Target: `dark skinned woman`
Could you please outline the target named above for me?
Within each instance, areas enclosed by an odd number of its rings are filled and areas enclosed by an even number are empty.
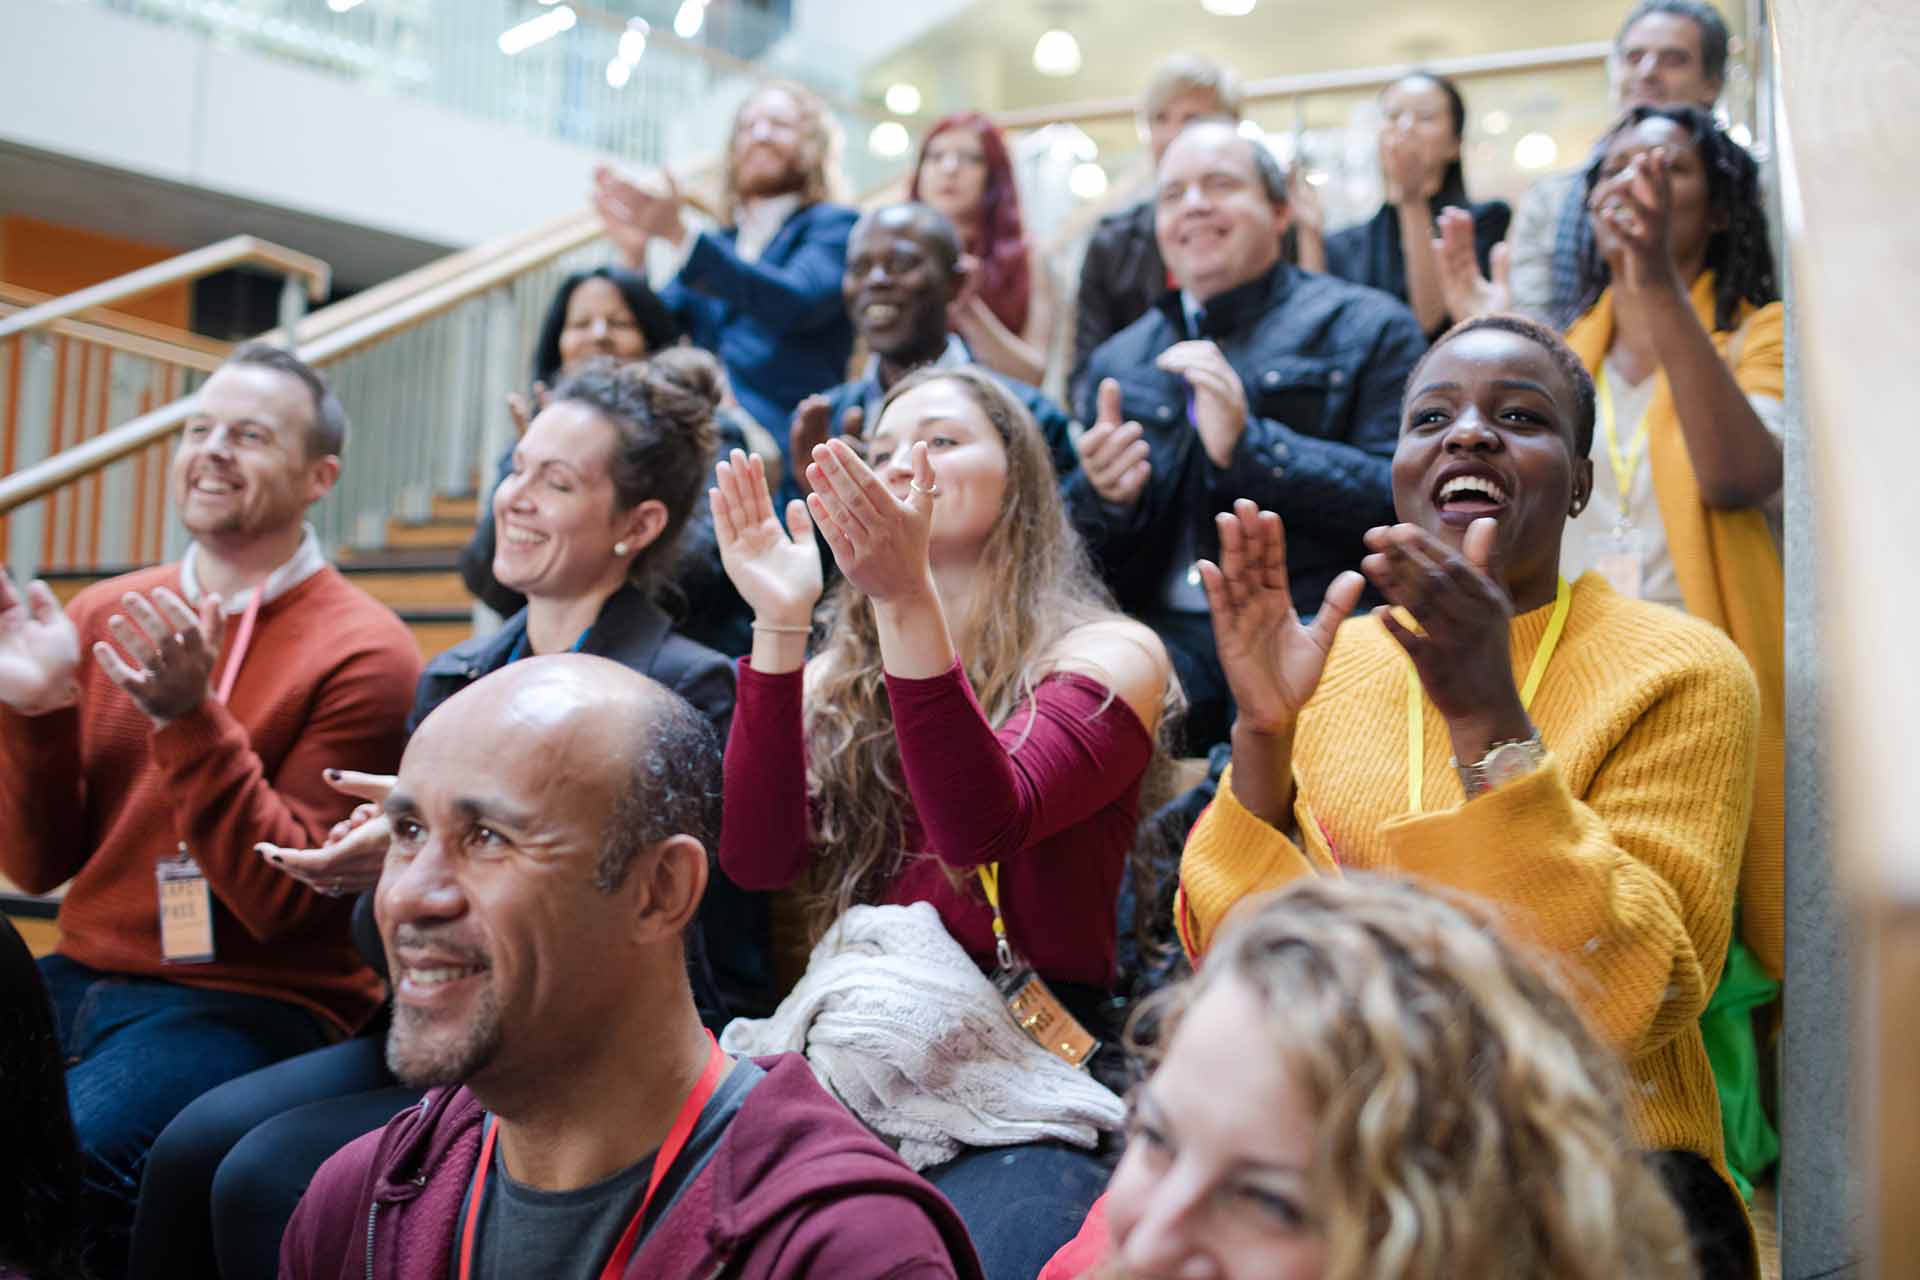
[[[1674,610],[1621,596],[1594,572],[1569,585],[1559,574],[1562,534],[1592,494],[1592,380],[1557,336],[1525,319],[1495,315],[1459,325],[1432,348],[1410,378],[1392,476],[1399,524],[1370,530],[1360,570],[1394,607],[1345,622],[1364,586],[1360,572],[1336,580],[1311,628],[1291,608],[1279,518],[1243,502],[1220,519],[1221,565],[1201,564],[1223,665],[1235,694],[1234,763],[1184,851],[1177,919],[1189,953],[1199,955],[1235,902],[1301,876],[1361,870],[1415,875],[1487,899],[1525,941],[1563,968],[1598,1032],[1622,1055],[1637,1086],[1630,1119],[1686,1215],[1707,1276],[1753,1274],[1751,1231],[1723,1163],[1718,1102],[1698,1022],[1724,962],[1752,790],[1759,694],[1741,654],[1719,630]]]

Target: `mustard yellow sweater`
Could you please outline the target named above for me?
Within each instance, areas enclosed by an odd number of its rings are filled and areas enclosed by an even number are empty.
[[[1368,617],[1347,621],[1336,639],[1321,686],[1300,717],[1294,744],[1297,842],[1251,814],[1233,793],[1231,770],[1186,845],[1181,867],[1182,932],[1191,951],[1203,952],[1223,918],[1240,899],[1308,874],[1339,874],[1342,869],[1404,872],[1471,893],[1499,908],[1516,937],[1562,959],[1562,971],[1595,1027],[1626,1059],[1637,1088],[1631,1103],[1636,1135],[1648,1148],[1680,1148],[1701,1154],[1724,1170],[1717,1096],[1697,1022],[1723,967],[1754,782],[1759,693],[1747,663],[1723,632],[1673,609],[1623,598],[1592,573],[1575,583],[1567,626],[1529,712],[1551,755],[1539,771],[1467,803],[1450,761],[1451,745],[1441,714],[1426,704],[1423,814],[1407,812],[1406,659],[1383,625]],[[1517,684],[1544,634],[1550,607],[1514,618],[1511,646]]]

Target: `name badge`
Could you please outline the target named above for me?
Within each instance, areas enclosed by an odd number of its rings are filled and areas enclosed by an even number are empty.
[[[1619,594],[1633,598],[1641,598],[1643,594],[1644,537],[1631,523],[1622,522],[1590,535],[1591,563]]]
[[[993,979],[1016,1023],[1039,1045],[1075,1068],[1082,1068],[1101,1045],[1065,1008],[1039,975],[1029,967],[1022,965],[1016,968],[999,972]]]
[[[208,963],[215,959],[213,909],[209,883],[182,842],[177,857],[162,860],[155,867],[163,961],[170,964]]]

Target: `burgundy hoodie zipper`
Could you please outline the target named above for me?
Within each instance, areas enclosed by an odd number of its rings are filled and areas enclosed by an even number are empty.
[[[370,1206],[367,1230],[366,1265],[366,1280],[375,1280],[374,1260],[375,1236],[375,1227],[379,1205],[377,1197]]]

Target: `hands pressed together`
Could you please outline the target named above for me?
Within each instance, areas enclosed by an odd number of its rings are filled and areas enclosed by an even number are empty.
[[[604,225],[609,239],[618,247],[629,265],[637,269],[644,265],[647,246],[655,237],[677,244],[686,233],[683,198],[670,172],[658,171],[664,190],[651,190],[604,164],[595,169],[592,202]]]
[[[1656,147],[1643,156],[1637,156],[1615,174],[1596,183],[1587,203],[1597,248],[1608,263],[1614,282],[1634,292],[1658,288],[1685,289],[1670,243],[1672,192],[1670,172],[1671,156],[1665,147]]]

